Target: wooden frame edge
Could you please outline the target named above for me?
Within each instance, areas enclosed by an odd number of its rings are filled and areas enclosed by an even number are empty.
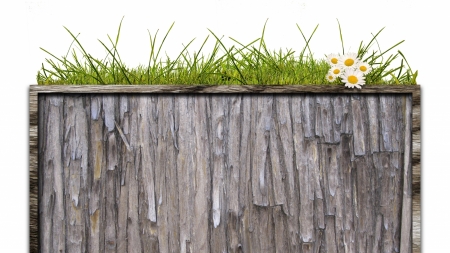
[[[30,253],[39,252],[38,245],[39,247],[39,222],[38,199],[38,184],[39,186],[38,177],[38,126],[38,92],[30,88],[29,99],[29,223],[29,241]]]
[[[412,169],[412,189],[405,194],[411,194],[412,202],[412,237],[411,239],[413,252],[421,252],[421,201],[420,194],[421,188],[420,184],[421,180],[421,98],[420,85],[402,86],[367,86],[360,90],[356,89],[349,89],[342,86],[282,85],[271,86],[269,85],[241,85],[237,86],[211,85],[186,86],[166,85],[105,85],[101,86],[95,85],[56,85],[48,86],[30,85],[29,94],[29,190],[29,240],[31,253],[39,252],[39,239],[38,178],[38,95],[50,93],[333,93],[368,94],[372,93],[383,94],[412,94],[412,123],[411,128],[412,136],[412,164],[408,167]]]

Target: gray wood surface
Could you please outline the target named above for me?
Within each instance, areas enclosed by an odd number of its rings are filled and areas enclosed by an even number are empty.
[[[69,86],[30,86],[30,252],[152,252],[420,252],[420,86],[365,87],[358,91],[338,87],[294,86]],[[192,94],[136,94],[141,93],[187,93]],[[193,93],[236,93],[232,94],[197,94]],[[273,93],[257,95],[240,93]]]

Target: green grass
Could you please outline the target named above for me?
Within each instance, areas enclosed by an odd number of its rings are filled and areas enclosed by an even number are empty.
[[[254,40],[248,44],[244,44],[235,39],[230,37],[235,45],[228,47],[224,44],[223,39],[218,37],[214,32],[208,29],[210,33],[205,39],[199,49],[192,53],[188,50],[194,40],[190,41],[174,60],[166,56],[164,62],[160,56],[162,47],[174,25],[172,24],[159,44],[157,44],[158,31],[153,37],[149,32],[149,45],[150,51],[148,65],[144,66],[130,67],[124,64],[117,49],[123,18],[119,26],[116,38],[112,39],[108,34],[109,43],[98,40],[108,53],[104,58],[96,58],[86,51],[76,36],[68,29],[64,27],[73,39],[66,55],[59,57],[42,48],[40,48],[52,57],[45,59],[47,67],[43,64],[37,75],[37,81],[39,85],[64,85],[75,84],[79,85],[90,84],[98,85],[123,84],[148,84],[209,85],[282,85],[293,84],[316,85],[320,84],[343,85],[339,80],[332,83],[326,81],[325,77],[330,67],[324,59],[313,59],[310,47],[310,42],[318,26],[314,30],[310,36],[306,37],[301,28],[297,25],[298,30],[304,39],[305,45],[299,53],[292,50],[269,50],[264,40],[265,24],[260,38]],[[418,72],[413,72],[401,51],[392,54],[393,50],[404,41],[399,42],[386,50],[380,50],[377,38],[384,28],[374,35],[368,44],[360,43],[358,50],[358,57],[372,66],[373,70],[366,77],[366,85],[415,85]],[[210,39],[214,40],[214,46],[211,52],[204,54],[202,50]],[[339,23],[340,41],[344,53],[344,46],[341,27]],[[394,65],[397,59],[401,59],[398,66]],[[376,44],[378,50],[370,50]],[[74,45],[79,48],[75,51]]]

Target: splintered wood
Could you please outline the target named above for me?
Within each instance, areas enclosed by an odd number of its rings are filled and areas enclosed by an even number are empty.
[[[152,252],[254,252],[258,253],[271,252],[409,252],[420,250],[413,238],[413,229],[421,225],[412,222],[412,217],[420,214],[420,207],[413,214],[412,207],[415,202],[413,179],[420,187],[420,179],[412,177],[413,143],[413,100],[411,95],[376,94],[80,94],[49,94],[39,96],[39,252],[115,252],[119,253]]]

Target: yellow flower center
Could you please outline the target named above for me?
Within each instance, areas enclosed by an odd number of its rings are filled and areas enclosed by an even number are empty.
[[[330,75],[328,76],[329,80],[332,80],[333,78],[334,77]]]
[[[363,72],[367,71],[367,67],[365,66],[360,66],[360,70]]]
[[[340,71],[339,69],[335,69],[334,68],[333,73],[337,75],[338,73],[339,75]]]
[[[337,64],[338,63],[338,59],[336,58],[332,58],[331,61],[333,64]]]
[[[353,65],[354,64],[354,60],[352,59],[346,59],[344,63],[347,67],[349,67]]]
[[[356,76],[352,75],[348,77],[348,81],[352,84],[356,84],[358,82],[358,78]]]

